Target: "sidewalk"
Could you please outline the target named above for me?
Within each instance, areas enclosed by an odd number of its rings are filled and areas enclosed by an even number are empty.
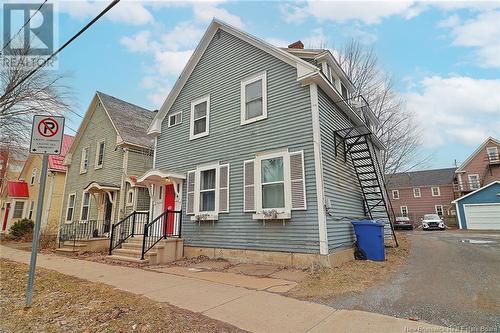
[[[255,285],[262,288],[249,289],[227,283],[214,282],[214,276],[199,278],[145,270],[104,264],[50,255],[39,254],[37,266],[91,281],[104,283],[119,289],[144,296],[159,302],[166,302],[184,309],[201,313],[211,318],[223,321],[252,332],[404,332],[430,330],[439,331],[443,328],[438,326],[371,313],[359,311],[337,310],[330,307],[310,302],[301,301],[262,290],[269,281],[263,285],[255,279]],[[14,249],[0,245],[0,258],[28,264],[31,253]],[[253,282],[247,281],[245,285],[252,286]],[[223,282],[233,281],[232,277]],[[34,298],[36,296],[36,283]]]

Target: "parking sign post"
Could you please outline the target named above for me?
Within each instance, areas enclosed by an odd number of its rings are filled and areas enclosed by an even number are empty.
[[[43,154],[41,174],[40,177],[40,184],[37,202],[37,206],[33,234],[31,256],[26,294],[26,307],[31,307],[37,257],[37,253],[40,235],[41,222],[43,211],[43,206],[48,165],[49,155],[60,155],[63,134],[64,122],[64,117],[42,116],[36,115],[33,119],[33,123],[30,147],[30,152],[36,154]]]

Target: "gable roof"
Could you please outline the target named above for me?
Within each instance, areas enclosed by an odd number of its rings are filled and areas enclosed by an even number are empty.
[[[147,134],[147,130],[156,113],[131,103],[127,102],[101,92],[97,91],[97,94],[103,106],[107,112],[116,130],[122,141],[116,143],[119,144],[125,143],[144,147],[150,147],[152,140]]]
[[[483,149],[484,149],[488,142],[492,141],[499,145],[500,145],[500,141],[497,139],[492,137],[488,137],[469,157],[457,168],[456,172],[460,172],[464,170],[464,169],[471,160]]]
[[[450,185],[454,182],[455,172],[456,168],[446,168],[442,169],[438,169],[415,171],[412,172],[396,173],[392,175],[386,175],[387,183],[387,187],[393,189],[400,188],[424,186]]]
[[[213,19],[211,23],[187,63],[152,123],[148,130],[148,134],[153,134],[157,135],[161,133],[161,124],[163,120],[193,71],[197,64],[201,58],[218,29],[225,31],[230,34],[237,37],[254,46],[287,63],[297,68],[297,79],[304,77],[319,71],[317,67],[300,58],[269,43],[260,39],[217,19]]]
[[[465,198],[475,194],[495,184],[499,184],[500,186],[500,181],[494,181],[489,184],[478,189],[463,196],[457,199],[456,199],[451,203],[456,203],[461,200]]]
[[[117,134],[117,140],[116,145],[130,145],[150,149],[153,141],[147,134],[147,128],[156,113],[128,102],[119,99],[101,92],[97,91],[91,101],[83,119],[67,154],[67,158],[64,163],[70,163],[71,157],[88,125],[92,116],[100,102]]]

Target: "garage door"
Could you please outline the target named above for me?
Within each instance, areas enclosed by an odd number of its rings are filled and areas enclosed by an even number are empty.
[[[464,205],[465,214],[467,226],[468,229],[496,230],[500,230],[500,204],[486,204],[482,205]]]

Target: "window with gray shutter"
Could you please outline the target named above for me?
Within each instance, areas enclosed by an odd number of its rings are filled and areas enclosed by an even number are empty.
[[[244,212],[255,212],[255,195],[254,182],[255,184],[254,175],[254,164],[255,164],[254,160],[244,161]]]
[[[306,201],[305,182],[304,169],[303,152],[298,152],[290,153],[290,172],[291,190],[292,206],[292,210],[306,210]]]
[[[229,212],[229,164],[224,165],[220,165],[219,170],[219,212],[224,213]]]
[[[187,177],[187,214],[194,214],[194,205],[195,185],[195,171],[189,171]]]

